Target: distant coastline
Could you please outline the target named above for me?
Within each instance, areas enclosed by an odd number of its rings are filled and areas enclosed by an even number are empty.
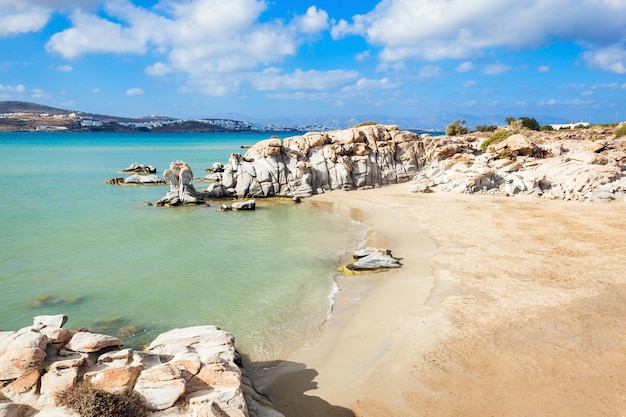
[[[13,101],[0,101],[0,132],[157,132],[295,132],[327,131],[347,128],[346,122],[332,121],[325,123],[258,123],[227,118],[212,118],[180,119],[164,116],[150,116],[131,118],[97,114],[51,107],[29,102]],[[407,129],[416,133],[437,135],[445,133],[434,129]]]

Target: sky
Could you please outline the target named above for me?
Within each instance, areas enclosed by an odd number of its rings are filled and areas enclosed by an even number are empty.
[[[626,120],[626,0],[318,0],[0,0],[0,100],[16,100],[93,113],[131,117],[158,115],[185,119],[223,117],[271,120],[303,117],[384,115],[418,120],[426,127],[458,116],[487,123],[504,124],[503,117],[535,117],[542,124],[562,121],[604,123]]]

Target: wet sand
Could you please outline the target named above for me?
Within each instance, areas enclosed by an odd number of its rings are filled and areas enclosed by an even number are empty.
[[[368,245],[388,248],[404,262],[401,270],[342,279],[334,313],[324,327],[321,338],[292,356],[277,368],[252,375],[259,388],[269,396],[277,409],[288,417],[329,416],[389,417],[394,416],[626,416],[626,204],[622,202],[599,204],[544,200],[533,196],[500,197],[446,193],[416,194],[407,192],[407,183],[373,190],[326,193],[307,200],[307,204],[361,221],[371,228]]]

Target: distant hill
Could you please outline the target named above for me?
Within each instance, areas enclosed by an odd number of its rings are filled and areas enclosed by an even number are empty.
[[[37,115],[49,113],[50,114],[69,114],[73,112],[73,111],[46,106],[34,103],[18,101],[0,101],[0,114],[15,113],[35,114]]]

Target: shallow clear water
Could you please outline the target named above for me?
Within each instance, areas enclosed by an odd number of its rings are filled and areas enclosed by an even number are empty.
[[[210,206],[163,208],[146,205],[165,195],[168,186],[108,186],[105,180],[121,175],[119,171],[134,162],[155,165],[160,173],[174,160],[184,160],[192,167],[195,177],[205,176],[204,169],[219,161],[225,163],[231,153],[244,151],[239,145],[249,145],[270,136],[266,133],[187,133],[165,134],[143,133],[1,133],[0,144],[0,329],[14,330],[31,324],[34,315],[63,313],[69,316],[68,328],[84,327],[122,337],[128,345],[136,347],[168,329],[205,324],[215,324],[236,335],[238,348],[255,360],[275,360],[315,335],[328,314],[338,259],[365,238],[362,225],[285,200],[257,200],[256,212],[219,212],[219,200]],[[201,189],[208,184],[196,183],[196,188]]]

